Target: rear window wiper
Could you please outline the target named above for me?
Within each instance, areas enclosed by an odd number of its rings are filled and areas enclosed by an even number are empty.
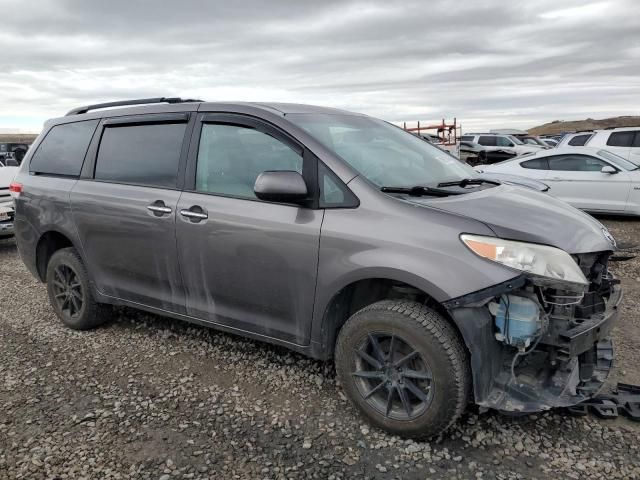
[[[445,190],[437,188],[424,186],[400,187],[385,186],[380,189],[385,193],[393,193],[406,194],[412,196],[427,196],[444,197],[452,195],[457,195],[467,193],[465,192],[460,192]]]
[[[496,185],[501,185],[501,183],[497,181],[484,178],[465,178],[465,179],[454,181],[442,182],[437,185],[438,187],[442,187],[459,186],[464,188],[469,185],[479,185],[483,183],[491,184]]]

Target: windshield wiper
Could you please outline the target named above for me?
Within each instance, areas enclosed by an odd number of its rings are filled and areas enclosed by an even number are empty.
[[[406,194],[412,196],[427,196],[444,197],[452,195],[459,195],[467,192],[460,192],[440,189],[438,188],[422,186],[404,187],[398,187],[384,186],[380,190],[385,193],[393,193]]]
[[[469,185],[479,185],[485,183],[496,185],[501,185],[501,183],[497,181],[484,178],[467,178],[455,181],[443,182],[439,183],[436,187],[442,187],[459,186],[464,188]]]

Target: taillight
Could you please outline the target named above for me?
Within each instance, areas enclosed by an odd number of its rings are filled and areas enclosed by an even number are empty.
[[[20,183],[16,182],[12,182],[9,186],[10,195],[14,198],[18,198],[22,192],[23,190],[23,185]]]

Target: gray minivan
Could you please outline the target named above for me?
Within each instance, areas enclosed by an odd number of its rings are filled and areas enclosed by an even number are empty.
[[[392,433],[414,438],[438,435],[458,419],[469,403],[506,412],[532,412],[579,403],[598,391],[611,368],[612,350],[609,334],[621,304],[621,289],[606,267],[616,242],[597,220],[545,194],[488,179],[428,143],[384,121],[339,110],[294,104],[210,103],[169,97],[85,106],[49,122],[28,153],[11,188],[16,204],[15,230],[21,259],[35,276],[46,283],[52,307],[64,325],[80,330],[98,326],[108,318],[110,305],[125,305],[274,343],[320,360],[334,359],[339,381],[349,398],[372,423]]]

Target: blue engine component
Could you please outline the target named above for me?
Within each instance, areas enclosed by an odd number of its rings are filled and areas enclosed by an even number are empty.
[[[539,308],[537,303],[530,299],[525,297],[514,295],[501,295],[499,303],[493,302],[489,304],[489,309],[495,318],[495,324],[497,328],[496,339],[520,348],[529,346],[536,333],[539,329],[541,325]]]

